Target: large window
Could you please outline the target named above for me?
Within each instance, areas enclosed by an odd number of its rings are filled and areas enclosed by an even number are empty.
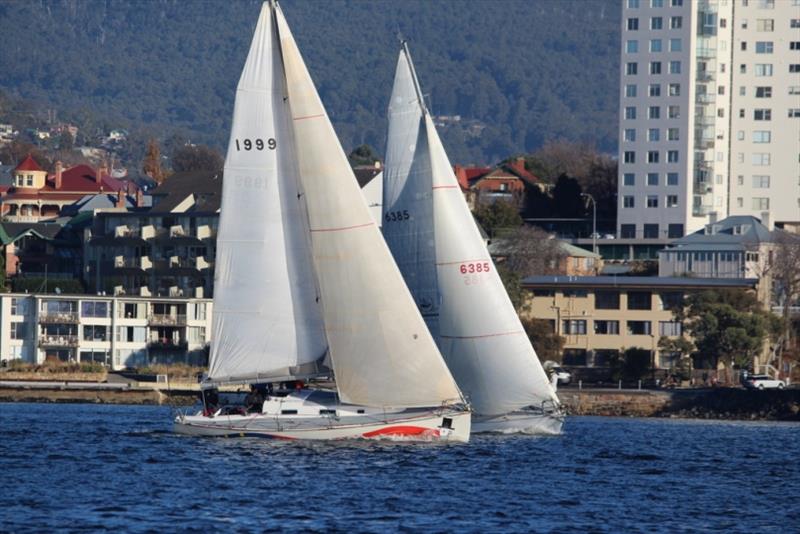
[[[562,361],[564,365],[577,366],[586,366],[587,362],[587,351],[584,349],[565,349],[563,352],[563,356]]]
[[[682,323],[679,321],[659,321],[659,336],[680,336],[682,333]]]
[[[586,298],[588,295],[588,290],[584,289],[565,289],[563,292],[564,297],[582,298]]]
[[[594,320],[594,333],[600,335],[619,335],[619,320]]]
[[[108,327],[104,325],[83,325],[83,341],[108,341]]]
[[[651,292],[647,291],[630,291],[627,293],[628,299],[628,310],[651,310]]]
[[[683,308],[684,296],[682,292],[677,292],[674,291],[670,292],[660,292],[661,308],[663,310],[677,310]]]
[[[612,290],[597,290],[595,293],[595,309],[612,310],[616,310],[620,309],[620,292]]]
[[[81,304],[81,317],[99,317],[104,318],[109,316],[109,306],[107,301],[83,301]]]
[[[10,322],[10,339],[19,340],[25,339],[27,331],[27,324],[23,322]]]
[[[627,331],[628,335],[650,335],[651,331],[651,325],[650,321],[627,321]]]
[[[620,227],[620,238],[636,238],[636,224],[622,224]],[[628,197],[631,198],[631,205],[633,197]],[[633,207],[632,205],[629,207]]]
[[[654,239],[659,237],[659,224],[648,223],[643,225],[643,237],[649,239]]]
[[[568,320],[562,320],[562,328],[563,334],[568,335],[585,335],[587,322],[586,320],[581,320],[572,319]]]

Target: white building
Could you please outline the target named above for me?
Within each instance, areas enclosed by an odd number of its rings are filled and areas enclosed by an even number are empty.
[[[650,239],[680,237],[728,215],[751,215],[785,225],[800,225],[800,0],[623,0],[620,105],[620,150],[618,236]]]
[[[210,299],[118,297],[86,295],[16,294],[0,294],[0,361],[19,359],[33,363],[42,363],[48,360],[87,362],[99,362],[115,370],[134,367],[141,367],[156,363],[185,363],[193,365],[205,365],[211,333],[212,303]]]

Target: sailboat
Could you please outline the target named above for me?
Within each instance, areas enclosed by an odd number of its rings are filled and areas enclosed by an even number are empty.
[[[550,383],[510,300],[464,198],[423,97],[407,44],[402,42],[388,113],[389,124],[383,194],[383,234],[427,324],[459,386],[473,409],[472,432],[491,432],[549,434],[560,434],[564,419],[554,387]]]
[[[228,384],[294,384],[294,388],[262,388],[266,396],[253,413],[230,406],[206,406],[198,413],[177,415],[174,430],[189,434],[319,440],[356,439],[392,439],[467,442],[470,434],[470,411],[423,320],[362,197],[355,178],[277,1],[264,2],[238,87],[225,166],[217,249],[212,341],[205,399],[212,398],[213,387]],[[335,389],[305,388],[303,381],[333,373]]]

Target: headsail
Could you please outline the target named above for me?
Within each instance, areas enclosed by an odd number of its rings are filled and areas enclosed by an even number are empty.
[[[272,9],[265,3],[261,11],[252,43],[237,89],[231,133],[225,165],[216,262],[212,344],[209,378],[219,382],[273,378],[277,380],[314,373],[327,348],[311,259],[307,219],[300,191],[289,108],[285,100],[285,79]]]
[[[395,133],[391,124],[389,144],[401,139],[404,145],[387,147],[387,155],[414,145],[411,165],[400,159],[397,169],[387,156],[384,185],[394,198],[419,198],[428,194],[432,195],[433,217],[424,212],[412,213],[412,217],[429,217],[428,221],[417,221],[417,225],[434,229],[436,278],[441,299],[437,336],[443,354],[461,389],[467,396],[476,414],[489,415],[509,413],[529,406],[538,406],[547,401],[558,401],[504,288],[463,196],[431,117],[418,98],[416,102],[419,122],[415,123],[394,115],[390,104],[390,121],[400,120],[394,127],[406,129],[404,133]],[[409,244],[409,236],[398,236],[384,230],[389,245],[396,257],[424,248],[430,238],[422,232],[416,235],[417,245]],[[404,84],[406,93],[419,86],[405,46],[398,62],[398,71],[404,66],[408,72],[398,72],[394,87]],[[430,166],[430,185],[424,184],[403,168],[414,168],[419,160],[427,160],[418,167]],[[429,258],[417,255],[411,260],[431,263]],[[397,260],[401,267],[407,265],[406,258]],[[385,202],[384,213],[394,207]],[[425,270],[426,266],[416,266],[415,271]]]
[[[308,208],[313,256],[320,287],[325,328],[340,396],[347,402],[371,406],[418,407],[461,401],[461,395],[430,334],[415,307],[410,294],[377,227],[371,217],[352,172],[280,8],[275,8],[287,83],[288,102],[291,108],[300,176]]]

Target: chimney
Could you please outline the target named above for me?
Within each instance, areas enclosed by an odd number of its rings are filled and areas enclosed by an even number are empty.
[[[142,188],[137,188],[136,193],[136,207],[140,207],[139,208],[143,207],[144,203],[143,198],[143,193],[141,189]]]
[[[55,166],[55,189],[59,190],[62,186],[62,181],[63,165],[61,161],[56,161]]]
[[[116,207],[119,208],[124,208],[125,206],[125,192],[123,189],[119,189],[117,193],[117,202]]]
[[[103,176],[106,172],[106,168],[105,163],[101,164],[96,171],[96,175],[95,180],[97,184],[102,184],[102,178]]]
[[[523,157],[517,157],[515,161],[516,165],[518,169],[524,171],[525,169],[525,158]]]
[[[718,215],[716,211],[709,213],[709,224],[715,224],[717,221]]]
[[[771,220],[770,211],[762,211],[761,214],[761,222],[770,232],[774,230],[774,221]]]

